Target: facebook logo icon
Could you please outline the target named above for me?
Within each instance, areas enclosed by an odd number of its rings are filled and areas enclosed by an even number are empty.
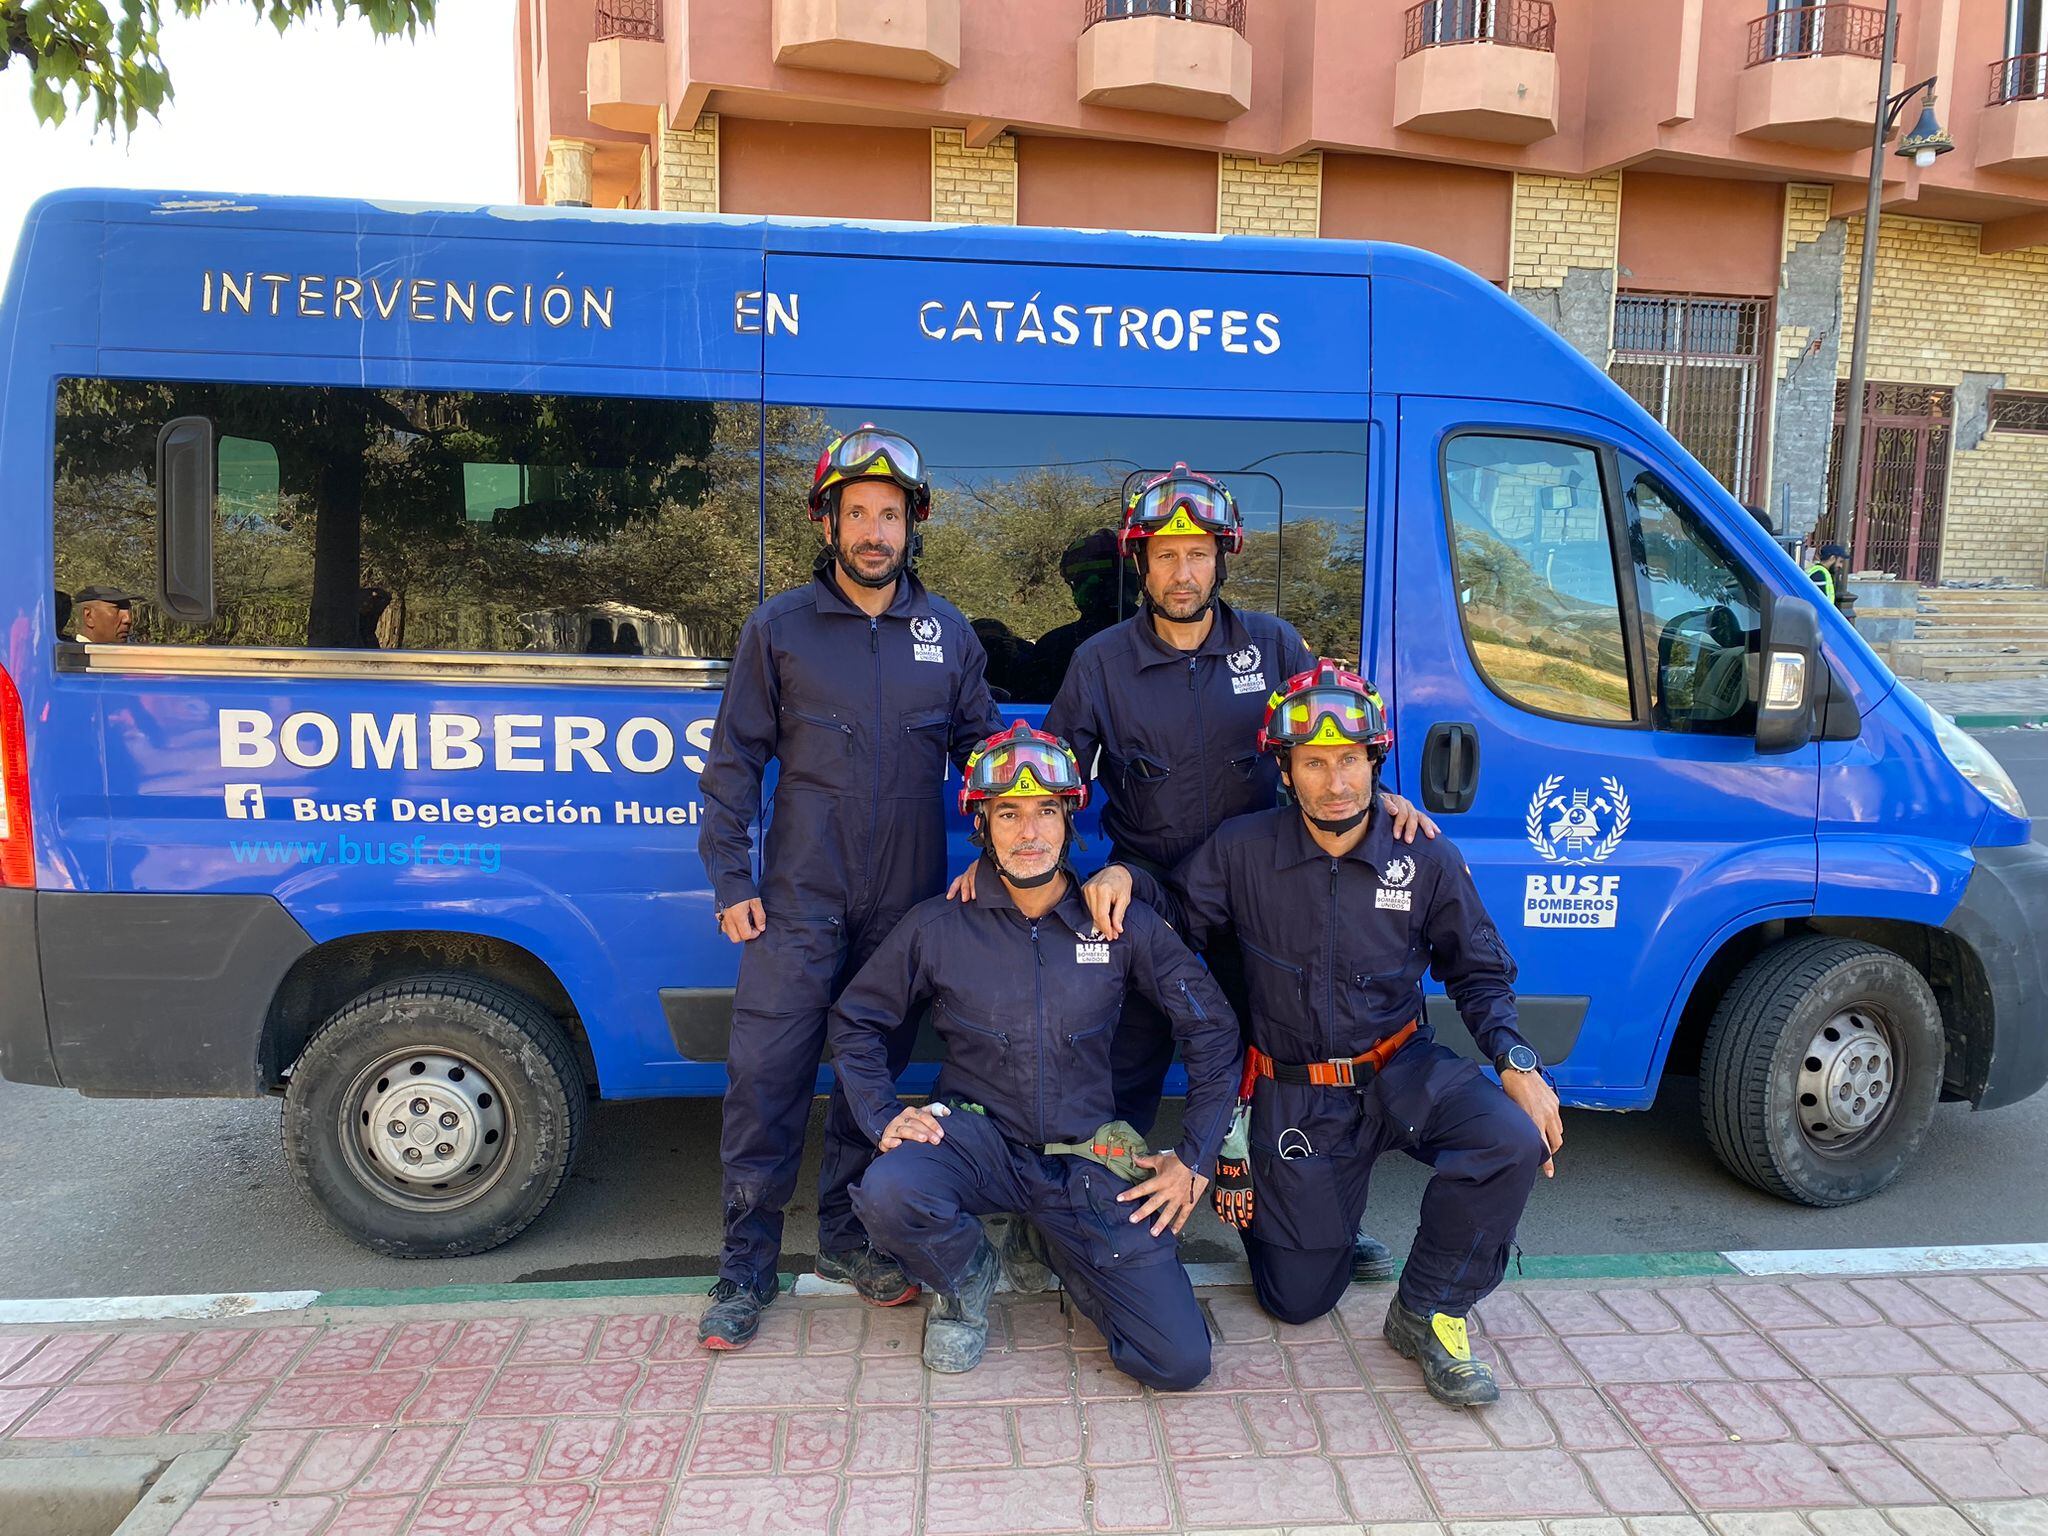
[[[224,790],[226,814],[231,819],[266,819],[266,814],[263,790],[261,784],[228,784]]]

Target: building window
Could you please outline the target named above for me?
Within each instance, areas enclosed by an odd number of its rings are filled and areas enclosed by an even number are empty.
[[[97,584],[139,595],[131,638],[156,644],[725,658],[759,594],[760,406],[754,402],[680,398],[645,399],[431,390],[64,379],[57,395],[54,520],[56,587],[66,593]],[[201,416],[213,424],[215,505],[210,538],[216,614],[205,622],[177,622],[147,598],[158,589],[157,436],[165,423]]]
[[[1988,430],[2025,435],[2048,435],[2048,393],[2038,393],[2011,391],[1993,391],[1989,398]]]
[[[1614,723],[1634,719],[1625,630],[1619,597],[1611,529],[1596,453],[1582,445],[1539,438],[1475,435],[1453,438],[1444,456],[1445,501],[1451,524],[1458,601],[1469,649],[1479,670],[1495,691],[1516,704],[1551,716]]]
[[[1769,300],[1623,294],[1615,302],[1613,379],[1679,440],[1739,501],[1758,500],[1761,430],[1767,388],[1766,347],[1771,334]]]

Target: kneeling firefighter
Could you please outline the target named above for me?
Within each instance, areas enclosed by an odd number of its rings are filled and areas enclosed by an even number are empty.
[[[1189,1390],[1209,1374],[1210,1337],[1175,1241],[1205,1188],[1232,1109],[1239,1050],[1238,1022],[1205,969],[1150,907],[1129,903],[1116,941],[1095,930],[1068,863],[1074,816],[1088,790],[1065,743],[1022,722],[978,746],[966,768],[959,808],[974,818],[983,867],[971,900],[932,899],[914,907],[842,993],[828,1020],[836,1070],[856,1120],[881,1151],[852,1192],[855,1209],[874,1242],[940,1298],[927,1323],[922,1356],[932,1370],[962,1372],[979,1364],[1000,1265],[977,1217],[1019,1212],[1040,1232],[1070,1299],[1103,1333],[1114,1365],[1157,1390]],[[1110,1041],[1127,993],[1146,998],[1169,1020],[1190,1077],[1182,1134],[1174,1151],[1155,1153],[1115,1113]],[[946,1052],[932,1103],[913,1108],[898,1102],[886,1041],[902,1020],[927,1004]]]
[[[1364,680],[1326,657],[1273,694],[1256,747],[1276,755],[1295,804],[1232,819],[1163,881],[1114,863],[1088,884],[1090,913],[1104,932],[1117,933],[1126,901],[1154,905],[1195,948],[1234,925],[1247,958],[1251,1045],[1245,1069],[1250,1190],[1225,1194],[1218,1211],[1246,1223],[1245,1246],[1259,1302],[1274,1318],[1302,1324],[1332,1309],[1351,1280],[1353,1233],[1365,1207],[1371,1170],[1382,1152],[1401,1150],[1434,1167],[1413,1245],[1384,1325],[1390,1343],[1420,1364],[1431,1394],[1451,1405],[1487,1404],[1499,1396],[1488,1365],[1472,1356],[1465,1317],[1502,1279],[1511,1242],[1534,1181],[1563,1141],[1556,1096],[1515,1022],[1514,966],[1457,850],[1447,839],[1399,845],[1376,793],[1380,765],[1393,739],[1376,692]],[[1436,1041],[1424,1016],[1421,977],[1426,967],[1442,980],[1474,1040],[1500,1071],[1501,1085]]]

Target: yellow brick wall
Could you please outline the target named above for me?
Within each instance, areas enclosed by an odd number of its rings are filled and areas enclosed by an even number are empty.
[[[1966,372],[2002,375],[2008,388],[2048,391],[2048,249],[2031,249],[1994,255],[1980,253],[1977,225],[1888,217],[1881,222],[1869,336],[1868,379],[1955,386]],[[1990,433],[1977,448],[1955,450],[1949,468],[1941,573],[1945,580],[1998,577],[2040,582],[2048,546],[2048,440]],[[1843,285],[1844,316],[1853,316],[1860,267],[1863,219],[1850,219]],[[1851,361],[1845,338],[1839,372],[1846,377]]]
[[[1867,375],[1870,379],[1953,385],[1964,371],[2005,374],[2008,388],[2048,389],[2048,248],[1986,256],[1979,253],[1977,225],[1888,217],[1882,221],[1872,306]],[[1844,317],[1853,316],[1860,269],[1863,219],[1849,219],[1843,288]],[[1849,369],[1849,350],[1845,345],[1839,371],[1845,378]]]
[[[963,130],[940,128],[932,130],[931,218],[936,222],[971,224],[1014,225],[1016,221],[1018,174],[1015,136],[1005,133],[983,148],[968,147]]]
[[[1789,256],[1796,246],[1809,243],[1819,238],[1829,220],[1831,200],[1831,187],[1818,185],[1794,184],[1786,188],[1784,254]]]
[[[1613,270],[1617,260],[1622,174],[1618,171],[1585,181],[1517,172],[1513,197],[1510,288],[1559,287],[1570,270],[1584,268]]]
[[[718,115],[705,112],[692,126],[678,129],[669,125],[664,114],[658,135],[660,147],[658,168],[660,207],[663,211],[694,212],[718,212],[719,206],[718,149]]]
[[[1219,233],[1313,238],[1319,234],[1322,157],[1318,151],[1280,164],[1264,164],[1255,158],[1224,154],[1219,156],[1218,209],[1217,228]]]
[[[1973,450],[1958,450],[1952,458],[1943,533],[1941,574],[1944,580],[2001,578],[2032,585],[2048,581],[2048,437],[1993,431]]]
[[[588,141],[558,138],[551,140],[543,170],[545,200],[548,205],[588,205],[592,196],[592,169],[593,147]]]

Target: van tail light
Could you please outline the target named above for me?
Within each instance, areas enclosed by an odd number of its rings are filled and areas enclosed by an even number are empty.
[[[34,861],[29,797],[27,744],[22,705],[18,691],[4,667],[0,667],[0,888],[30,888],[34,886]]]

